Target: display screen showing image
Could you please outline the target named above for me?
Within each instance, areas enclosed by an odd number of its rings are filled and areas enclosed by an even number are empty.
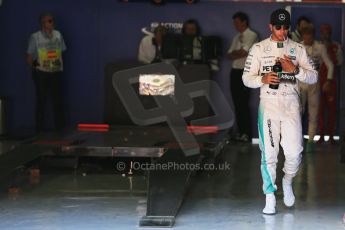
[[[155,96],[159,95],[163,96],[168,95],[174,95],[175,87],[175,77],[174,75],[154,74],[143,74],[139,76],[139,94],[142,95],[151,95]]]

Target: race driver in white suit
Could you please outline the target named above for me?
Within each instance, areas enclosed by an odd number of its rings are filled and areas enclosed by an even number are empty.
[[[276,177],[276,171],[277,159],[280,143],[284,151],[285,161],[283,170],[285,173],[282,183],[285,205],[289,207],[293,206],[295,202],[295,198],[292,187],[292,180],[298,171],[301,160],[301,153],[303,150],[303,144],[301,118],[301,109],[299,95],[299,82],[311,84],[316,83],[318,78],[318,74],[307,54],[305,49],[302,45],[291,40],[287,37],[290,24],[290,13],[284,9],[278,9],[271,14],[269,27],[272,33],[270,37],[260,42],[253,45],[249,53],[242,78],[245,86],[252,88],[260,88],[260,101],[258,123],[261,155],[261,170],[263,181],[263,191],[266,196],[266,204],[263,210],[264,214],[276,214],[276,201],[274,193],[278,189],[275,183]],[[276,61],[281,63],[282,71],[279,75],[273,71]],[[278,85],[278,89],[271,89],[270,85]],[[285,81],[281,80],[285,75]]]

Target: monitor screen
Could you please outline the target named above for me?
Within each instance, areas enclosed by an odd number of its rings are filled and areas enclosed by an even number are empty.
[[[175,34],[168,34],[164,36],[162,44],[162,57],[165,59],[180,59],[180,50],[181,44],[180,46],[181,41],[180,39],[181,35]]]
[[[221,46],[222,42],[220,37],[216,36],[204,36],[202,39],[202,49],[204,62],[205,61],[218,58],[221,56],[221,52],[222,48]]]
[[[175,77],[174,75],[154,74],[143,74],[139,76],[139,94],[142,95],[151,95],[155,96],[159,95],[163,96],[170,95],[174,95],[175,91]]]
[[[180,61],[191,61],[194,59],[193,48],[193,42],[196,37],[192,36],[181,35],[180,38]]]
[[[221,48],[222,41],[220,37],[216,36],[205,36],[199,37],[189,36],[177,34],[168,34],[163,38],[162,51],[162,55],[163,59],[176,59],[182,62],[192,63],[195,61],[200,61],[206,64],[210,60],[219,58],[221,55],[222,46]],[[193,56],[196,54],[196,47],[194,47],[194,42],[197,38],[201,45],[199,49],[201,53],[197,56]]]

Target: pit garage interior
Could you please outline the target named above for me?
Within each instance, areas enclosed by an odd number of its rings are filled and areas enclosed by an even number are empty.
[[[42,1],[1,0],[0,5],[0,48],[1,52],[0,71],[0,229],[158,229],[163,228],[186,229],[311,229],[345,229],[345,92],[344,67],[337,67],[337,91],[336,142],[331,144],[328,136],[310,152],[303,151],[300,169],[293,183],[296,202],[293,208],[284,207],[282,185],[284,155],[280,149],[277,170],[277,212],[274,216],[261,214],[266,200],[262,192],[261,162],[257,126],[259,89],[252,89],[250,95],[251,124],[253,136],[251,142],[238,142],[231,137],[231,130],[236,130],[235,110],[229,86],[231,63],[226,55],[232,39],[237,33],[233,25],[232,15],[239,11],[247,13],[250,19],[250,26],[263,40],[271,34],[268,27],[270,13],[281,7],[291,11],[292,32],[299,16],[308,16],[317,28],[324,22],[332,25],[334,39],[344,47],[344,31],[345,4],[341,1],[269,1],[201,0],[197,1],[167,0],[160,6],[149,0],[79,0],[75,1],[61,0]],[[42,133],[35,133],[35,88],[30,69],[25,59],[30,34],[40,29],[39,16],[43,12],[54,14],[55,26],[63,35],[67,48],[64,53],[63,94],[66,128],[54,132],[54,115],[49,100]],[[173,31],[180,31],[182,23],[191,18],[197,20],[203,34],[217,50],[217,54],[219,70],[215,71],[205,62],[172,61],[150,64],[138,63],[137,56],[139,44],[146,32],[161,23]],[[162,96],[148,96],[139,94],[140,74],[163,74],[175,76],[174,95]],[[175,50],[173,45],[168,54],[174,55]],[[316,41],[321,34],[316,30]],[[302,134],[308,134],[305,127]]]

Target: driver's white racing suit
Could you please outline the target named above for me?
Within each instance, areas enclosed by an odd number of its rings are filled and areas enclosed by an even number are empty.
[[[260,143],[260,148],[262,153],[261,160],[261,170],[263,181],[263,192],[266,194],[275,192],[278,188],[275,184],[277,159],[280,143],[284,151],[285,156],[284,173],[292,179],[297,173],[301,160],[301,153],[303,150],[303,143],[299,91],[299,81],[311,84],[316,83],[318,78],[318,73],[314,68],[312,60],[308,56],[304,47],[300,44],[288,39],[282,42],[276,42],[269,38],[253,45],[249,53],[242,78],[245,86],[252,88],[260,88],[260,102],[258,118],[258,127]],[[291,81],[280,82],[278,89],[271,89],[268,84],[261,83],[262,76],[266,73],[272,72],[272,67],[278,57],[283,57],[284,55],[289,56],[294,64],[299,67],[299,72],[294,75],[297,80]]]

